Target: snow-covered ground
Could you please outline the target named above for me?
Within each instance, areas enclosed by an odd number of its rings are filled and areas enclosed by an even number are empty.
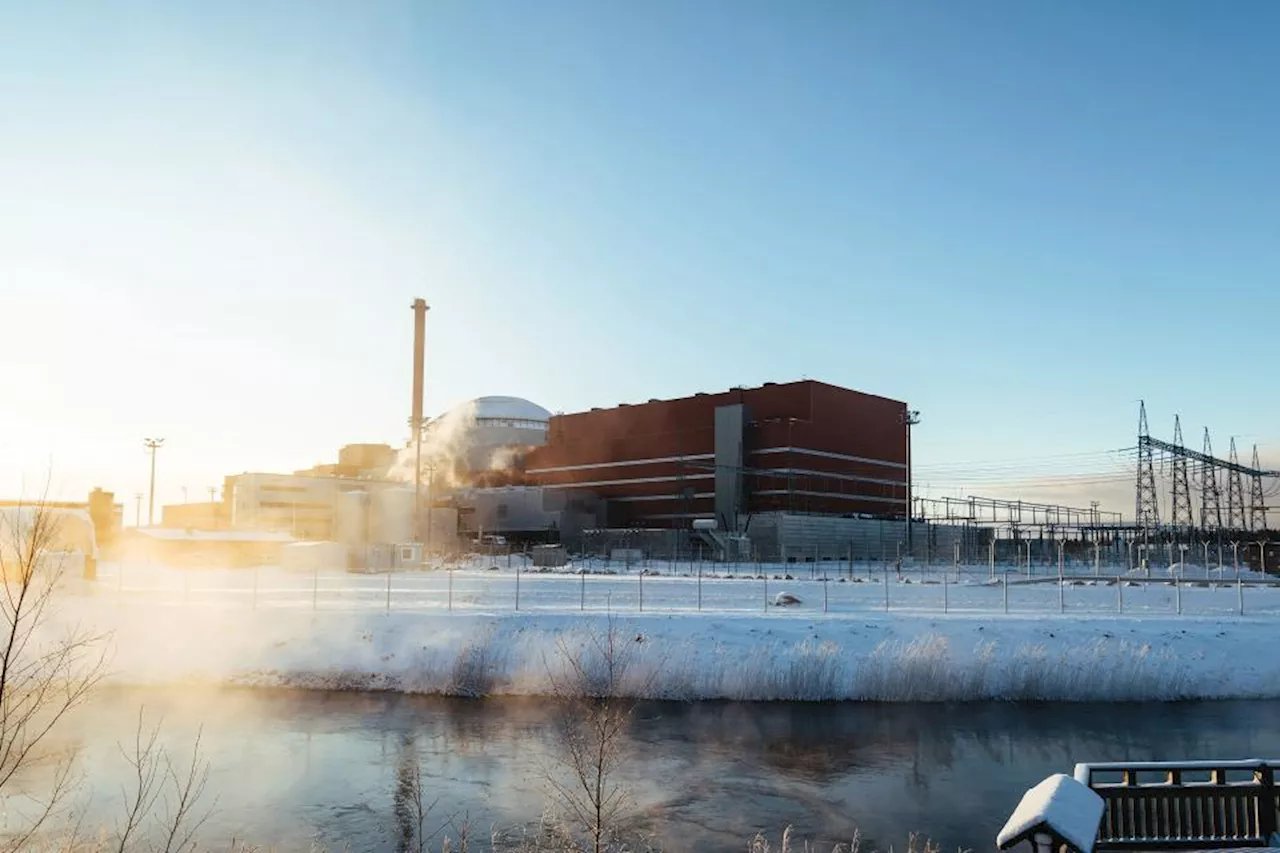
[[[1280,590],[1253,576],[1209,586],[1188,567],[1184,582],[1089,578],[1061,584],[1055,578],[1008,575],[1009,583],[990,582],[988,567],[955,570],[895,573],[858,565],[837,575],[832,563],[825,581],[807,566],[765,567],[727,578],[703,565],[703,577],[627,574],[542,574],[477,568],[383,575],[285,573],[277,569],[196,571],[138,566],[103,566],[98,582],[71,584],[57,619],[112,633],[114,652],[111,681],[119,684],[202,683],[476,694],[545,692],[562,654],[613,623],[637,652],[632,685],[655,697],[684,698],[933,701],[985,699],[1117,700],[1280,696],[1280,657],[1260,654],[1280,626]],[[802,600],[794,608],[767,605],[785,590]]]
[[[872,612],[1089,614],[1280,615],[1280,589],[1271,578],[1232,569],[1177,567],[1177,584],[1167,570],[1125,573],[1123,568],[1101,567],[1096,577],[1090,567],[1073,567],[1060,584],[1055,567],[997,568],[994,578],[988,566],[932,567],[908,566],[900,572],[882,565],[832,563],[779,565],[655,564],[628,567],[600,562],[578,565],[579,572],[538,572],[500,558],[447,569],[365,575],[343,571],[289,572],[274,568],[231,570],[178,570],[158,566],[107,564],[101,568],[96,590],[101,597],[136,603],[259,609],[528,612],[705,612],[778,614],[771,605],[779,592],[790,592],[802,599],[798,611],[809,616],[861,616]]]

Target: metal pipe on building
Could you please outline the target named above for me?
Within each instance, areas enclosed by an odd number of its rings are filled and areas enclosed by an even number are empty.
[[[906,515],[907,527],[906,534],[908,555],[913,554],[913,535],[912,530],[913,526],[911,447],[912,442],[911,437],[912,432],[911,427],[920,423],[919,411],[905,408],[903,412],[902,421],[906,428]]]

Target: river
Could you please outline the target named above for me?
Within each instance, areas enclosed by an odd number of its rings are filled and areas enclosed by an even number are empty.
[[[641,705],[635,713],[625,774],[667,853],[742,850],[758,829],[776,838],[787,823],[824,852],[859,828],[864,850],[903,850],[909,831],[938,840],[944,851],[993,849],[993,837],[1027,786],[1085,760],[1234,758],[1280,756],[1280,702],[1213,703],[1101,705],[978,704],[946,705],[663,703]],[[62,730],[64,744],[78,747],[92,825],[110,826],[120,808],[120,784],[126,769],[118,744],[132,742],[141,706],[148,722],[161,722],[161,740],[176,753],[189,748],[198,729],[211,768],[205,802],[216,807],[200,838],[215,849],[236,837],[286,853],[311,850],[396,851],[403,835],[395,807],[398,773],[420,772],[428,799],[437,799],[428,827],[469,819],[474,835],[536,819],[546,802],[545,768],[552,735],[545,704],[529,700],[473,701],[399,695],[248,690],[188,691],[184,690],[103,691]]]

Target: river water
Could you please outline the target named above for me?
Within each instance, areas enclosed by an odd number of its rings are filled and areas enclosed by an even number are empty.
[[[625,776],[668,853],[741,850],[758,829],[776,838],[786,824],[824,850],[860,830],[864,850],[902,850],[911,831],[941,842],[944,851],[994,849],[993,837],[1025,789],[1054,772],[1069,772],[1076,761],[1280,757],[1280,702],[1214,703],[1105,705],[666,704],[645,704],[635,714]],[[282,851],[333,850],[394,851],[405,833],[396,815],[397,778],[406,772],[420,772],[428,799],[437,800],[428,828],[469,820],[474,835],[535,820],[546,803],[545,769],[553,731],[545,704],[530,700],[474,701],[382,694],[233,690],[210,692],[169,690],[105,691],[66,728],[86,775],[91,825],[110,826],[117,814],[125,768],[118,744],[133,741],[141,706],[148,723],[162,721],[161,740],[176,753],[189,748],[198,729],[211,771],[205,800],[216,808],[200,837],[215,848],[237,838]]]

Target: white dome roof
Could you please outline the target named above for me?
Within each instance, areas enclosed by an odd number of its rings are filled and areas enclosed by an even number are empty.
[[[474,407],[474,416],[477,421],[490,420],[517,420],[547,423],[552,415],[550,411],[526,399],[508,396],[485,396],[470,401],[469,405]]]

